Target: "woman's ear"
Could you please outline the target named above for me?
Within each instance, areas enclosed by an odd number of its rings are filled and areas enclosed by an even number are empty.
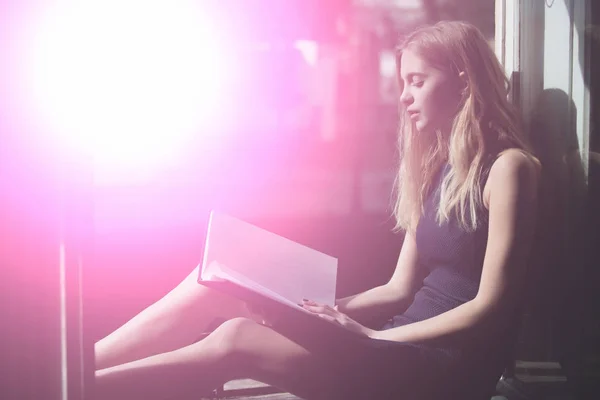
[[[460,90],[461,94],[463,97],[466,96],[469,85],[467,80],[467,76],[465,72],[464,71],[460,71],[458,75],[460,82]]]
[[[458,75],[460,80],[462,84],[462,88],[466,89],[468,86],[467,76],[465,72],[466,71],[461,71]]]

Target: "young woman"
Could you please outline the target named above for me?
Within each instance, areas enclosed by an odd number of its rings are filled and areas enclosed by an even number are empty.
[[[96,345],[96,391],[99,399],[166,399],[184,392],[202,394],[228,380],[245,377],[256,379],[310,399],[425,398],[439,396],[464,399],[489,397],[511,354],[535,222],[539,164],[529,150],[518,122],[518,116],[507,100],[507,82],[503,70],[482,34],[474,26],[460,22],[443,22],[414,31],[397,50],[399,83],[401,90],[400,165],[398,170],[395,214],[398,229],[406,232],[395,272],[387,284],[339,300],[334,308],[306,301],[303,307],[346,328],[355,334],[302,338],[309,335],[294,335],[297,329],[283,325],[273,328],[253,322],[242,303],[196,284],[197,270],[167,295]],[[359,323],[365,316],[383,310],[391,316],[387,324],[376,331]],[[227,320],[202,341],[194,342],[216,316]]]

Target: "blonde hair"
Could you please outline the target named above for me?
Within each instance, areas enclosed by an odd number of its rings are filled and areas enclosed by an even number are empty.
[[[466,84],[449,132],[438,131],[433,135],[418,135],[405,110],[400,110],[399,142],[400,164],[395,187],[396,196],[394,210],[396,221],[395,230],[405,229],[414,232],[416,223],[423,212],[424,203],[431,189],[433,179],[446,162],[450,169],[442,180],[437,220],[440,224],[447,221],[454,214],[463,229],[475,230],[481,223],[478,212],[483,204],[482,193],[482,178],[494,158],[505,149],[516,148],[532,153],[520,127],[520,118],[516,110],[508,100],[509,82],[501,65],[481,32],[475,27],[467,23],[455,21],[443,21],[434,25],[421,28],[410,34],[398,48],[396,55],[398,74],[401,90],[403,84],[400,78],[400,59],[404,50],[409,49],[430,65],[460,79],[459,74],[464,73],[462,79]]]

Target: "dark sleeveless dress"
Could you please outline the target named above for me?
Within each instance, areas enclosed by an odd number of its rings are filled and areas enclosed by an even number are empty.
[[[454,399],[488,399],[492,396],[495,385],[512,355],[518,317],[516,312],[501,324],[493,321],[477,330],[477,334],[464,333],[424,344],[414,344],[365,338],[359,345],[359,365],[348,360],[353,358],[340,357],[352,370],[343,375],[344,383],[349,387],[343,398],[368,399],[402,399],[406,398],[429,399],[449,398]],[[419,268],[425,268],[428,273],[414,299],[406,311],[390,320],[383,328],[387,329],[427,319],[443,313],[474,299],[478,291],[488,236],[488,213],[486,209],[481,209],[478,216],[481,222],[475,231],[465,231],[454,217],[440,226],[435,219],[439,201],[441,180],[449,169],[445,165],[438,174],[434,187],[424,206],[424,213],[415,232],[419,259]],[[514,322],[507,326],[507,320]]]

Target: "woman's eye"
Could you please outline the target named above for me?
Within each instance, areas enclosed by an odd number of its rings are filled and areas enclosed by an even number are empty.
[[[412,86],[417,87],[422,87],[424,82],[425,81],[413,81],[411,84]]]

